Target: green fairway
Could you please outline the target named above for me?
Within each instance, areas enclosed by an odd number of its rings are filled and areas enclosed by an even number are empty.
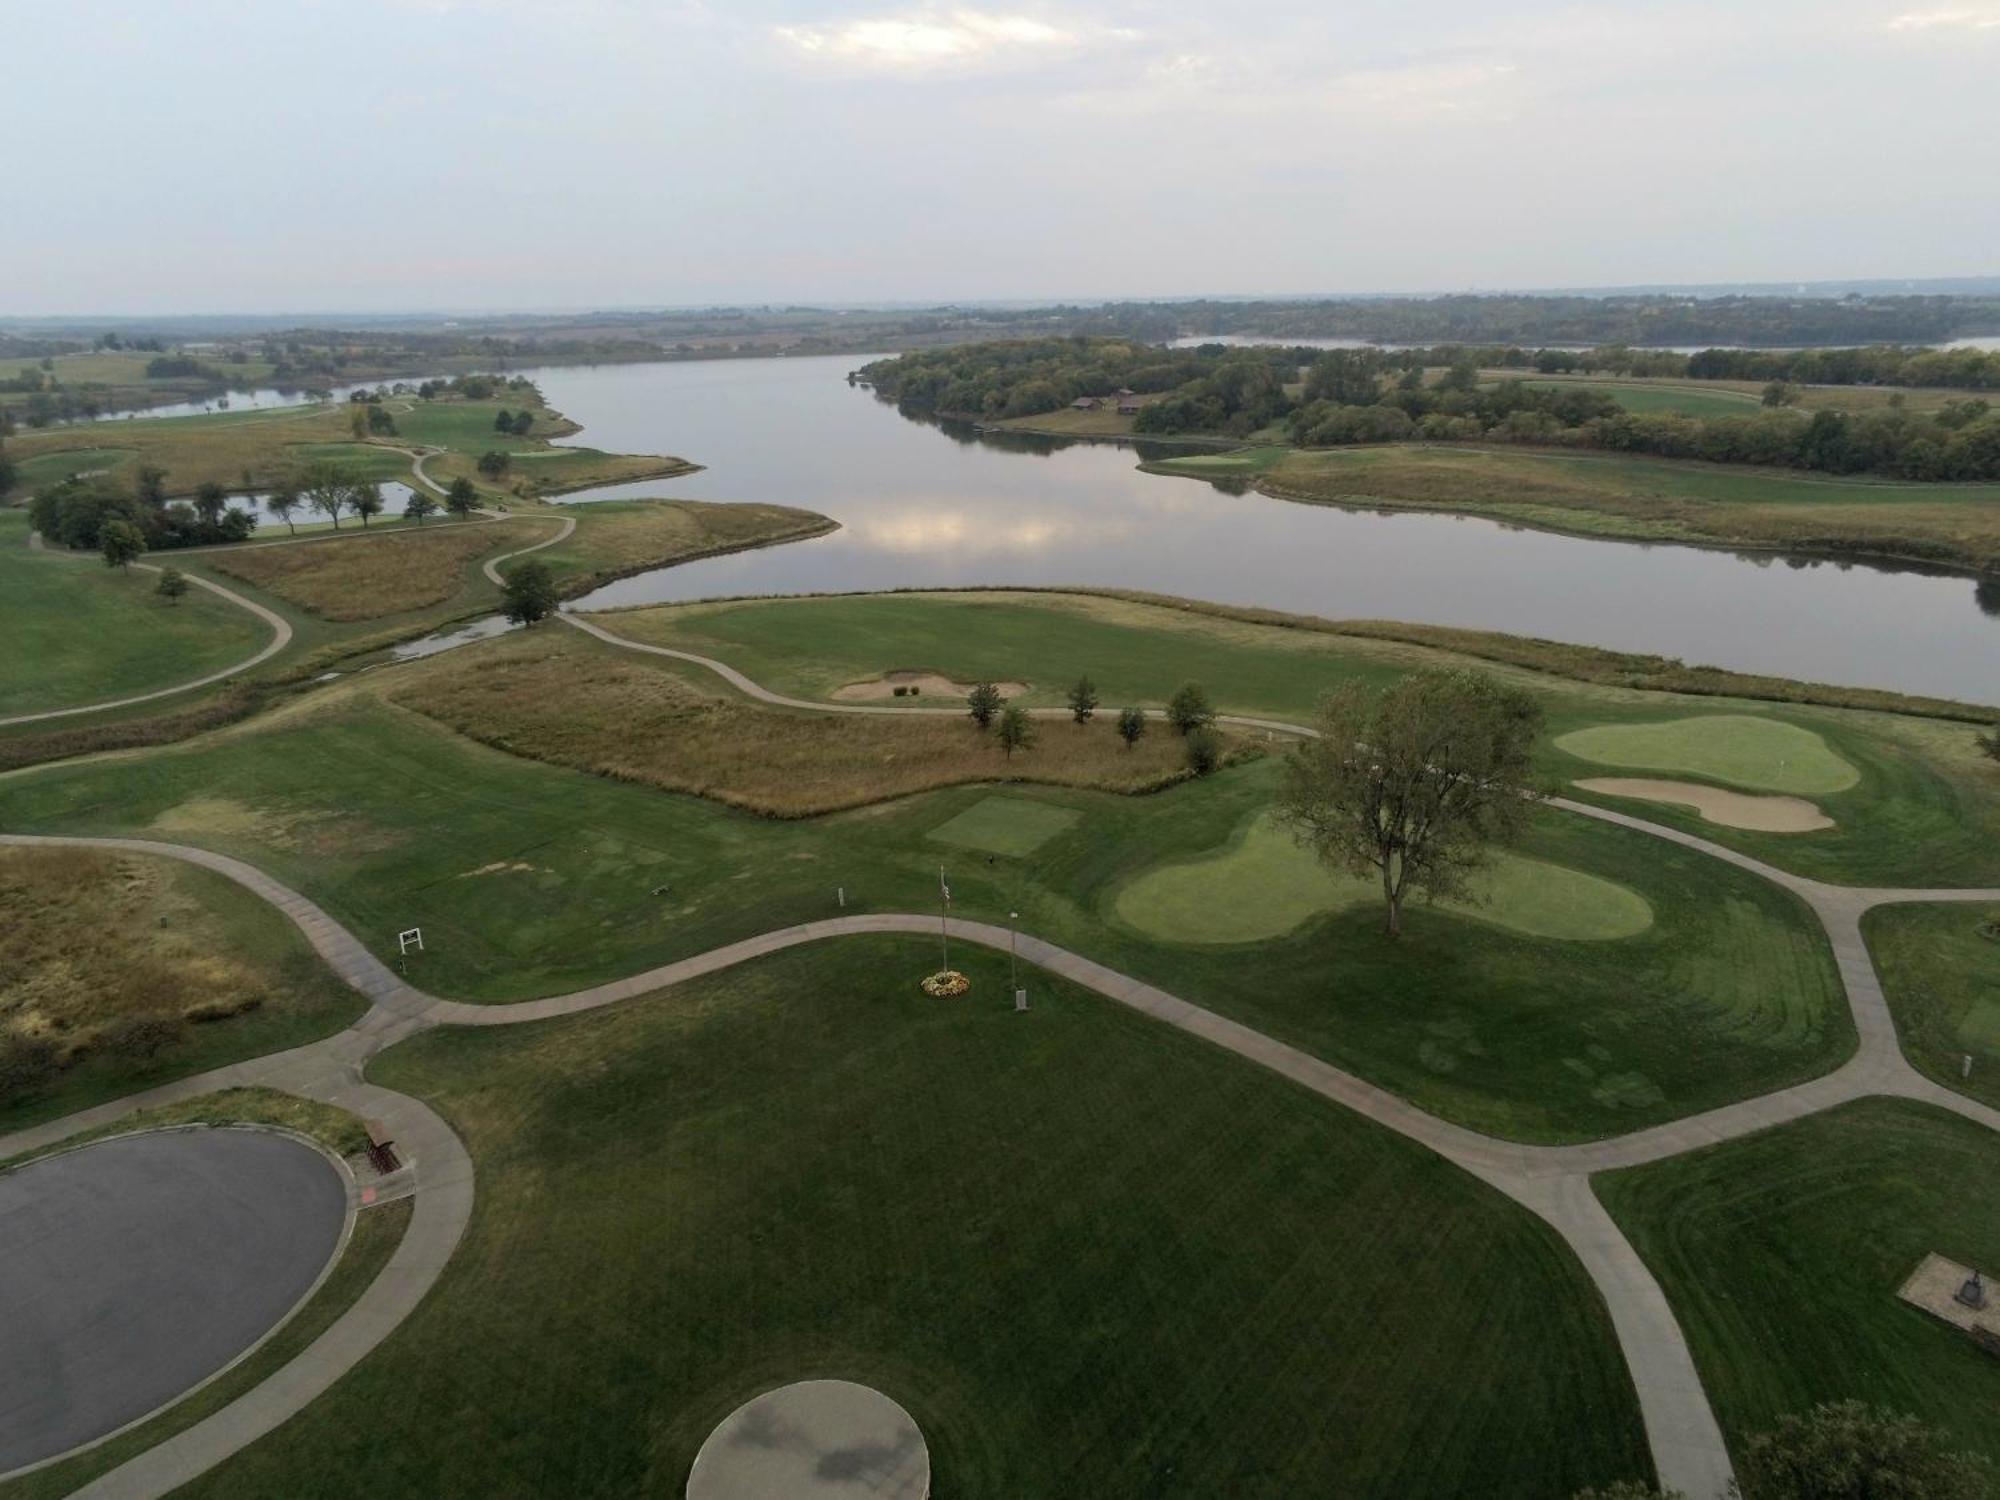
[[[2000,940],[1989,935],[2000,921],[2000,910],[1967,903],[1897,904],[1873,909],[1864,917],[1863,932],[1894,1015],[1905,1056],[1935,1081],[2000,1107]]]
[[[1378,913],[1364,906],[1325,914],[1257,947],[1166,947],[1115,918],[1116,893],[1149,866],[1207,856],[1270,807],[1280,765],[1273,756],[1147,797],[1020,786],[1005,796],[1074,817],[1024,859],[947,858],[958,915],[998,922],[1017,910],[1030,931],[1248,1022],[1475,1127],[1540,1140],[1611,1134],[1812,1076],[1851,1051],[1852,1034],[1820,930],[1796,899],[1741,871],[1654,838],[1552,812],[1540,817],[1521,854],[1627,888],[1653,910],[1653,927],[1620,943],[1554,942],[1439,909],[1411,910],[1403,940],[1384,938]],[[133,832],[237,853],[306,891],[390,959],[396,931],[422,925],[427,951],[409,958],[411,980],[435,992],[497,1001],[567,991],[840,910],[922,912],[935,911],[941,846],[927,835],[994,793],[976,784],[812,819],[776,820],[734,812],[716,803],[515,758],[360,695],[351,704],[152,754],[141,778],[119,763],[63,765],[0,781],[0,827],[30,831]]]
[[[2000,483],[1945,484],[1808,476],[1792,470],[1630,457],[1604,453],[1554,453],[1470,446],[1393,444],[1367,447],[1293,450],[1263,474],[1259,487],[1282,498],[1312,503],[1395,507],[1475,514],[1578,534],[1940,562],[1987,572],[2000,570]]]
[[[1818,1402],[1857,1397],[1947,1428],[1955,1443],[2000,1460],[2000,1362],[1952,1329],[1896,1299],[1898,1289],[1927,1253],[1937,1252],[1965,1264],[2000,1267],[2000,1136],[1972,1122],[1912,1102],[1870,1099],[1699,1153],[1597,1178],[1598,1193],[1660,1280],[1692,1345],[1703,1381],[1732,1444]]]
[[[391,448],[356,442],[330,442],[293,445],[285,450],[286,455],[298,463],[335,463],[363,480],[412,482],[411,461],[408,455]]]
[[[1529,389],[1554,391],[1581,390],[1609,396],[1625,410],[1641,414],[1667,413],[1704,418],[1753,415],[1762,410],[1759,396],[1727,389],[1665,384],[1595,380],[1530,380],[1522,382]]]
[[[0,716],[64,708],[141,693],[195,679],[253,655],[270,637],[270,628],[247,611],[202,589],[193,588],[176,604],[156,595],[157,573],[109,569],[94,555],[37,554],[25,546],[29,524],[24,513],[0,511],[0,597],[6,608],[6,650],[0,654]]]
[[[987,796],[928,832],[927,838],[939,843],[1013,857],[1027,855],[1076,823],[1080,815],[1072,810],[1050,806],[1018,797]]]
[[[854,938],[786,954],[606,1011],[533,1027],[431,1033],[378,1059],[370,1076],[433,1102],[465,1140],[480,1174],[475,1220],[437,1288],[388,1342],[310,1409],[185,1491],[190,1497],[349,1495],[356,1433],[367,1433],[371,1494],[680,1495],[696,1447],[724,1414],[762,1388],[815,1375],[862,1380],[901,1400],[925,1432],[938,1496],[1480,1495],[1538,1500],[1650,1470],[1633,1397],[1597,1293],[1543,1225],[1435,1157],[1207,1044],[1037,973],[1026,1016],[995,1000],[929,1001],[915,987],[935,956],[924,939]],[[1005,955],[968,954],[974,997],[1004,994]],[[1479,1401],[1438,1400],[1444,1387],[1480,1390]]]
[[[1359,907],[1380,909],[1382,898],[1378,880],[1328,871],[1267,815],[1252,822],[1239,840],[1224,852],[1155,868],[1122,887],[1113,905],[1120,920],[1161,941],[1179,944],[1244,943],[1283,935],[1317,915]],[[1643,898],[1615,882],[1503,851],[1477,880],[1473,901],[1440,903],[1441,908],[1532,936],[1568,940],[1612,940],[1641,933],[1652,924],[1652,911]]]
[[[1710,714],[1683,719],[1635,725],[1604,725],[1570,731],[1554,740],[1556,747],[1580,759],[1620,768],[1687,773],[1749,789],[1811,796],[1846,790],[1860,780],[1857,770],[1832,750],[1820,735],[1777,719],[1739,714]]]
[[[1149,461],[1141,466],[1150,472],[1207,479],[1248,477],[1261,474],[1272,467],[1291,451],[1287,445],[1255,446],[1215,453],[1193,453]]]
[[[1647,767],[1674,773],[1689,756],[1716,778],[1767,791],[1809,770],[1813,794],[1838,827],[1806,836],[1741,831],[1704,822],[1691,810],[1649,804],[1644,816],[1819,879],[1870,884],[2000,884],[2000,767],[1978,753],[1971,726],[1905,715],[1628,690],[1613,683],[1566,679],[1560,654],[1538,673],[1377,637],[1258,623],[1115,598],[997,591],[991,593],[876,595],[664,607],[607,614],[603,621],[624,636],[720,658],[768,687],[799,697],[826,698],[839,686],[901,668],[935,671],[959,681],[1015,679],[1033,684],[1024,701],[1054,707],[1078,674],[1090,674],[1105,705],[1160,705],[1188,677],[1204,682],[1222,711],[1308,723],[1320,694],[1348,679],[1379,685],[1415,665],[1475,665],[1533,693],[1545,708],[1550,736],[1538,766],[1554,786],[1605,773],[1603,764],[1567,752],[1571,733],[1636,725],[1638,744],[1662,747],[1675,760]],[[1474,635],[1465,644],[1513,660],[1541,660],[1513,650],[1532,644]]]
[[[14,488],[8,493],[14,498],[30,496],[42,489],[59,483],[75,475],[90,474],[116,469],[134,456],[134,450],[105,447],[70,449],[23,459],[18,464]]]

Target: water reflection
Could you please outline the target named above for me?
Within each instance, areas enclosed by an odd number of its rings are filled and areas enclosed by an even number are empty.
[[[1574,538],[1437,513],[1376,512],[1280,502],[1236,485],[1142,474],[1134,448],[914,422],[842,378],[862,357],[837,357],[552,369],[531,372],[554,404],[585,427],[573,442],[624,452],[683,454],[708,466],[680,479],[606,487],[570,499],[661,496],[803,505],[842,522],[842,530],[808,542],[714,558],[611,583],[582,602],[588,608],[728,595],[984,585],[1113,586],[1329,617],[1391,619],[1499,630],[1794,677],[2000,702],[2000,636],[1989,601],[1968,578],[1859,564]]]

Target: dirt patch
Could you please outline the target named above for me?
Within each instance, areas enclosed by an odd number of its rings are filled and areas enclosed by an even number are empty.
[[[1742,830],[1781,833],[1805,833],[1836,827],[1836,823],[1815,804],[1802,798],[1782,795],[1749,795],[1689,782],[1634,778],[1588,778],[1573,783],[1581,789],[1604,795],[1691,806],[1705,821]]]
[[[905,670],[887,672],[878,678],[846,684],[834,690],[830,697],[836,701],[869,701],[889,699],[899,696],[925,696],[963,699],[972,689],[973,683],[959,683],[936,673]],[[995,684],[1002,697],[1011,699],[1027,692],[1029,684],[1004,681]]]
[[[186,800],[160,812],[150,826],[161,833],[240,839],[290,851],[331,858],[386,851],[402,842],[402,836],[364,820],[323,809],[263,809],[224,798],[203,797]]]
[[[500,860],[460,874],[459,879],[475,878],[500,873],[532,873],[538,868],[527,862],[517,860],[513,861]]]

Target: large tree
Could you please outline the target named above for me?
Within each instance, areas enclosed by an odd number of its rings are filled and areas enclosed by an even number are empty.
[[[309,507],[327,516],[335,529],[339,529],[339,515],[350,504],[352,484],[351,476],[336,464],[314,464],[305,473],[300,492]]]
[[[1784,1416],[1773,1430],[1753,1437],[1743,1453],[1733,1493],[1757,1500],[1983,1500],[1994,1493],[1995,1470],[1982,1457],[1951,1449],[1944,1433],[1913,1417],[1848,1401],[1818,1405],[1806,1414]]]
[[[126,571],[146,550],[146,540],[137,528],[124,519],[112,519],[105,522],[100,533],[100,547],[106,564]]]
[[[560,603],[552,573],[547,565],[538,560],[529,560],[509,572],[503,587],[503,612],[510,621],[529,627],[554,613]]]
[[[1278,801],[1278,816],[1300,842],[1328,866],[1380,879],[1389,934],[1400,934],[1403,905],[1413,891],[1432,899],[1468,896],[1471,875],[1482,866],[1489,846],[1517,837],[1533,810],[1528,758],[1540,727],[1540,711],[1534,700],[1480,672],[1433,670],[1411,673],[1379,691],[1349,682],[1322,700],[1315,738],[1301,744],[1289,756]]]

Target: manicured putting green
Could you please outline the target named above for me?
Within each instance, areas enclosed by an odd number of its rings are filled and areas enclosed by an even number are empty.
[[[1556,747],[1583,760],[1620,767],[1688,773],[1750,789],[1812,795],[1837,792],[1856,785],[1860,774],[1817,734],[1781,720],[1752,715],[1714,714],[1646,724],[1603,724],[1557,736]]]
[[[1019,798],[992,796],[979,801],[929,832],[927,838],[939,843],[1008,856],[1024,856],[1077,823],[1080,815],[1072,810]]]
[[[1164,941],[1193,944],[1241,943],[1279,937],[1318,915],[1380,900],[1379,887],[1371,880],[1330,873],[1267,815],[1257,818],[1240,841],[1218,854],[1158,867],[1124,886],[1113,900],[1114,913],[1122,922]],[[1653,912],[1646,899],[1623,885],[1562,866],[1501,851],[1477,881],[1478,902],[1439,904],[1446,909],[1538,938],[1603,941],[1633,936],[1652,926]]]

